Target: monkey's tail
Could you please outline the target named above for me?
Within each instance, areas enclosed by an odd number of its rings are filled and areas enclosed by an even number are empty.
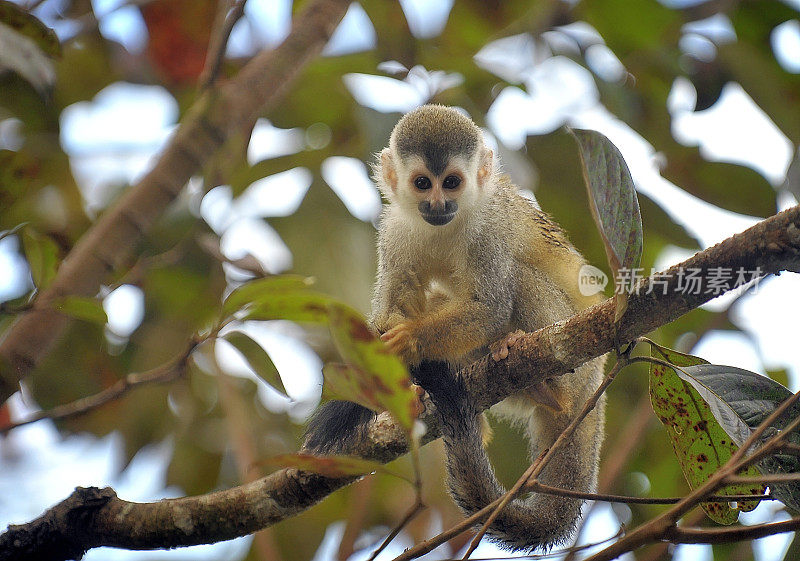
[[[333,400],[322,405],[310,420],[305,433],[304,450],[320,454],[337,454],[346,453],[351,443],[358,440],[362,435],[367,425],[375,416],[374,412],[369,409],[358,404],[346,401]]]
[[[449,492],[466,515],[471,515],[503,495],[506,491],[498,481],[481,441],[479,412],[468,396],[462,379],[443,363],[426,362],[420,365],[416,375],[417,382],[428,392],[438,411],[446,449]],[[563,543],[573,534],[580,515],[582,500],[533,493],[525,500],[515,499],[503,509],[487,532],[489,538],[509,550],[530,552],[539,547],[546,550]],[[563,486],[589,491],[594,487],[594,474],[588,474],[590,481],[586,481],[586,473],[570,473],[570,466],[560,465],[554,471],[567,477],[555,477],[560,480],[572,477],[572,481],[559,481]],[[576,458],[577,469],[585,465],[585,460]],[[580,488],[585,484],[592,488]],[[582,451],[572,451],[576,455]]]

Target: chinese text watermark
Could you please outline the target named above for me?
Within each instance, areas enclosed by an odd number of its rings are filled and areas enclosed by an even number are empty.
[[[756,293],[760,281],[766,273],[759,267],[750,270],[743,268],[719,267],[705,268],[678,268],[670,272],[661,272],[651,269],[649,275],[645,273],[645,268],[620,268],[614,280],[614,293],[643,294],[660,293],[666,295],[669,290],[688,295],[710,294],[716,296],[748,285],[751,293]],[[583,265],[579,272],[578,285],[580,293],[587,297],[602,292],[608,283],[608,277],[603,271],[590,265]]]

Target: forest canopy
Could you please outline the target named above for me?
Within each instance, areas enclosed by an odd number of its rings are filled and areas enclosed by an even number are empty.
[[[245,314],[234,302],[256,302],[248,283],[274,281],[337,306],[340,314],[368,314],[376,269],[375,240],[381,198],[369,170],[401,114],[427,102],[459,107],[479,125],[507,175],[561,225],[584,257],[606,277],[605,296],[617,289],[602,237],[595,226],[573,129],[600,131],[620,150],[635,185],[642,225],[639,278],[650,276],[798,204],[800,183],[800,5],[797,1],[597,0],[424,1],[156,0],[137,1],[36,0],[0,3],[0,391],[0,525],[28,523],[79,486],[112,486],[121,499],[144,502],[230,489],[267,475],[276,467],[269,459],[299,451],[305,422],[321,400],[322,369],[342,354],[333,334],[286,306]],[[658,355],[688,369],[719,363],[761,374],[794,392],[800,389],[800,353],[796,341],[800,281],[795,273],[766,276],[748,266],[744,285],[646,333],[658,346],[690,355]],[[397,476],[381,471],[333,493],[313,508],[252,535],[210,546],[137,553],[101,548],[88,551],[86,559],[366,559],[414,503],[414,488]],[[684,497],[691,491],[666,429],[652,409],[648,364],[630,364],[610,386],[599,493],[641,497]],[[385,560],[463,520],[445,490],[441,442],[420,450],[424,508],[380,557]],[[796,559],[800,545],[791,532],[765,538],[710,545],[653,543],[636,552],[636,559]],[[595,501],[587,511],[577,544],[615,540],[620,528],[634,529],[666,510],[664,505]],[[529,464],[524,442],[512,427],[494,420],[495,437],[488,448],[500,480],[510,487]],[[791,519],[792,499],[784,496],[737,515],[744,526]],[[467,532],[434,550],[434,559],[457,556],[472,536]],[[714,525],[696,508],[682,518],[688,526]],[[404,455],[386,468],[411,478],[411,461]],[[473,557],[496,557],[499,551],[485,540]],[[738,271],[729,266],[726,279],[733,286]]]

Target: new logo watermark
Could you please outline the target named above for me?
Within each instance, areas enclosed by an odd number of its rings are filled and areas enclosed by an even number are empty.
[[[604,291],[608,283],[608,277],[601,269],[585,263],[579,270],[578,286],[581,294],[588,297]]]

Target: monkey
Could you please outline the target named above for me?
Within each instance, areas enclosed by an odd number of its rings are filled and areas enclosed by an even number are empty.
[[[414,381],[427,391],[439,415],[445,447],[449,494],[468,516],[504,494],[484,449],[483,417],[471,401],[456,371],[490,351],[494,360],[503,360],[521,335],[560,321],[599,301],[601,295],[584,296],[578,288],[579,271],[585,260],[567,239],[565,232],[502,174],[480,128],[459,110],[439,105],[424,105],[404,115],[392,130],[388,146],[377,155],[372,176],[386,200],[378,227],[378,266],[370,322],[387,346],[408,364]],[[513,395],[490,409],[492,414],[508,420],[526,433],[532,459],[552,444],[602,381],[605,357],[598,357],[570,372]],[[487,532],[500,546],[516,551],[547,550],[570,539],[580,519],[582,500],[535,493],[507,504]],[[596,491],[600,449],[603,437],[605,400],[601,401],[557,451],[538,479],[546,485],[586,492]],[[374,414],[359,405],[330,401],[310,423],[304,447],[315,452],[344,453]]]

